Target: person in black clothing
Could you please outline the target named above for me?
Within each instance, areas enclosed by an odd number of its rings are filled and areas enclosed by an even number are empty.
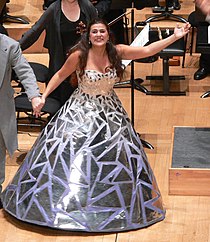
[[[91,3],[92,1],[92,3],[96,8],[98,12],[98,17],[102,18],[105,14],[109,12],[110,7],[112,0],[90,0]],[[43,9],[45,10],[54,2],[58,0],[44,0]]]
[[[110,22],[116,18],[126,12],[125,11],[124,9],[110,9],[110,8],[112,1],[113,0],[90,0],[94,6],[97,10],[98,11],[98,15],[100,18],[104,18],[107,22]],[[125,43],[124,32],[124,26],[123,19],[120,19],[120,20],[113,24],[110,28],[114,37],[115,41],[116,44],[123,43]],[[46,10],[53,2],[58,1],[56,0],[45,0],[42,8]]]
[[[30,47],[39,37],[42,32],[45,31],[46,35],[44,43],[44,47],[48,49],[49,55],[49,79],[59,70],[64,63],[67,57],[69,49],[71,49],[77,42],[80,39],[81,33],[85,28],[85,24],[86,25],[93,19],[109,10],[111,0],[103,0],[98,2],[96,9],[91,2],[86,0],[48,0],[43,3],[46,4],[47,9],[36,23],[30,30],[25,33],[19,41],[22,49],[24,50]],[[65,81],[50,95],[60,101],[62,106],[68,99],[74,90],[76,88],[71,85],[69,81],[70,77]]]
[[[196,10],[192,16],[192,17],[193,18],[188,20],[193,23],[191,24],[198,27],[201,25],[209,25],[210,23],[210,4],[209,0],[196,0],[195,3],[198,8]],[[194,73],[194,79],[197,80],[201,80],[207,77],[210,73],[210,54],[204,54],[202,53],[200,57],[199,65],[199,69]],[[203,23],[202,21],[196,21],[199,20],[202,19],[203,19]]]
[[[196,4],[195,11],[192,12],[189,16],[188,20],[191,25],[197,28],[198,28],[201,26],[208,26],[210,22],[208,19],[208,8],[209,0],[204,0],[202,1],[196,0]],[[201,80],[207,77],[210,73],[210,54],[201,53],[199,61],[199,68],[194,74],[194,80]],[[198,37],[200,37],[200,32],[198,32]]]
[[[92,3],[86,0],[57,0],[49,6],[39,19],[22,37],[19,41],[23,51],[33,45],[39,37],[44,30],[46,34],[44,42],[44,47],[48,49],[49,55],[49,79],[59,70],[64,63],[67,57],[69,49],[75,45],[80,38],[82,29],[88,22],[97,17],[97,12],[95,8]],[[62,106],[68,99],[75,88],[71,85],[69,81],[70,77],[69,77],[50,95],[60,101]]]

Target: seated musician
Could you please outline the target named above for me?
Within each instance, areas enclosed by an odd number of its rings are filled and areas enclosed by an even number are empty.
[[[199,69],[195,72],[194,77],[195,80],[201,80],[207,77],[210,73],[210,54],[204,54],[202,53],[200,57],[199,65]],[[208,0],[195,0],[195,3],[196,5],[201,11],[204,16],[203,20],[209,23],[210,23],[210,1]],[[200,26],[202,23],[203,22],[200,22]]]

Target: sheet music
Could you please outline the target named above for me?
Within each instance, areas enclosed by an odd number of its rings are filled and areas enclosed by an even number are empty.
[[[147,23],[145,27],[142,30],[137,36],[131,44],[130,46],[144,46],[149,40],[149,23]],[[128,65],[131,61],[132,60],[122,60],[122,64],[125,65],[126,68]]]
[[[208,27],[208,44],[210,44],[210,24]]]

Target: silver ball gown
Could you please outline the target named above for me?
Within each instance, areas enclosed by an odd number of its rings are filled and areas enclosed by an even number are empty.
[[[79,86],[64,105],[51,120],[43,130],[14,177],[2,194],[2,198],[4,209],[19,220],[35,224],[63,230],[93,232],[110,232],[131,230],[145,227],[164,219],[165,211],[162,206],[161,196],[155,178],[148,162],[139,137],[132,126],[128,116],[115,92],[112,88],[117,80],[116,70],[110,70],[106,73],[102,73],[92,70],[86,70],[83,76],[79,80]]]

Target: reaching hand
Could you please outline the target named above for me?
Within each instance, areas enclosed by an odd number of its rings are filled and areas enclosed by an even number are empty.
[[[41,110],[45,103],[45,99],[40,97],[34,97],[33,99],[32,97],[31,104],[32,102],[33,114],[37,117],[39,117],[41,112]]]
[[[174,30],[174,34],[177,39],[179,39],[186,35],[189,31],[191,26],[189,23],[185,23],[181,28],[177,22],[177,24]]]
[[[198,8],[206,15],[209,15],[210,13],[210,1],[208,0],[195,0],[195,3]]]

